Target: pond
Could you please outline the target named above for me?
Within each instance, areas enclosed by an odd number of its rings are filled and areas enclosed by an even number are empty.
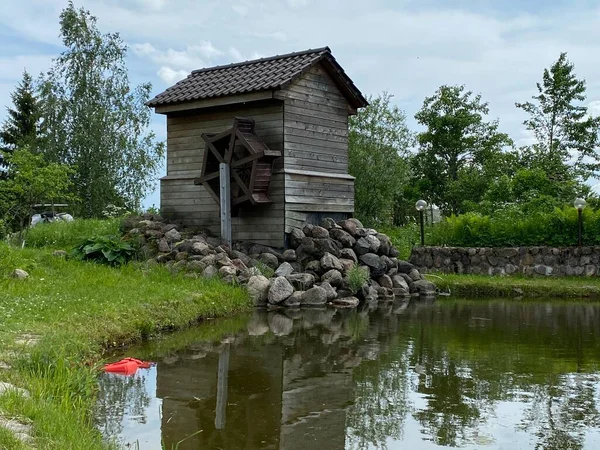
[[[259,311],[252,315],[212,321],[129,350],[126,355],[157,362],[155,366],[130,377],[103,375],[96,422],[106,437],[140,449],[388,449],[434,449],[456,447],[468,449],[600,449],[600,303],[578,303],[440,299],[434,302],[417,301],[388,303],[356,311],[324,309],[277,312]]]

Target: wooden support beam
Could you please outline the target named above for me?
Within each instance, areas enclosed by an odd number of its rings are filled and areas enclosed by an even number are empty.
[[[217,430],[221,430],[225,428],[226,420],[227,395],[228,393],[228,374],[230,354],[230,343],[225,343],[223,349],[219,355],[217,389],[217,398],[215,420],[215,427]]]
[[[231,249],[232,241],[231,216],[231,196],[230,173],[230,168],[228,164],[222,163],[219,165],[220,171],[220,204],[221,226],[221,241]]]

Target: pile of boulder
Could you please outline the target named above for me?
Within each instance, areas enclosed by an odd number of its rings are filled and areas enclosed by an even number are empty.
[[[393,246],[389,237],[363,225],[356,218],[337,222],[329,218],[324,219],[319,226],[307,225],[302,229],[294,228],[289,235],[287,250],[281,251],[263,245],[236,241],[231,248],[221,245],[220,240],[205,232],[189,230],[175,224],[165,223],[160,216],[146,215],[138,218],[128,218],[125,225],[126,238],[137,239],[150,264],[163,263],[175,272],[185,272],[187,276],[218,277],[229,283],[244,285],[256,306],[277,306],[290,307],[331,305],[341,307],[356,307],[361,301],[372,302],[403,297],[436,295],[435,285],[422,277],[421,273],[410,263],[398,259],[399,252]]]

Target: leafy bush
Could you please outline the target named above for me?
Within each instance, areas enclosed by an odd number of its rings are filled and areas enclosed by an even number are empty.
[[[369,280],[369,275],[367,271],[355,264],[347,273],[349,289],[354,293],[355,293]]]
[[[433,245],[472,247],[536,246],[544,245],[561,247],[577,245],[578,239],[578,224],[577,211],[572,207],[568,206],[547,211],[537,210],[529,214],[525,214],[520,210],[507,208],[490,216],[472,213],[449,217],[429,230],[426,237],[426,244]],[[588,208],[583,211],[583,245],[600,245],[600,212]]]
[[[255,265],[254,266],[260,271],[263,276],[269,279],[273,277],[275,273],[275,270],[261,261],[256,261]]]
[[[119,234],[120,219],[76,219],[70,222],[41,223],[27,230],[24,235],[25,245],[28,247],[47,247],[68,249],[73,247],[84,240],[92,236],[113,235]]]
[[[90,260],[101,263],[116,266],[121,265],[133,259],[136,253],[136,249],[128,242],[121,239],[117,236],[100,236],[89,238],[84,241],[73,249],[71,256],[83,260]]]

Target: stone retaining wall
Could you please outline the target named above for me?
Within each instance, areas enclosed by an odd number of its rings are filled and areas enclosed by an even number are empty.
[[[549,276],[593,276],[600,275],[600,246],[568,247],[564,248],[544,247],[486,248],[440,247],[415,247],[411,253],[410,262],[423,272],[435,272],[465,274],[509,275],[517,274]]]

